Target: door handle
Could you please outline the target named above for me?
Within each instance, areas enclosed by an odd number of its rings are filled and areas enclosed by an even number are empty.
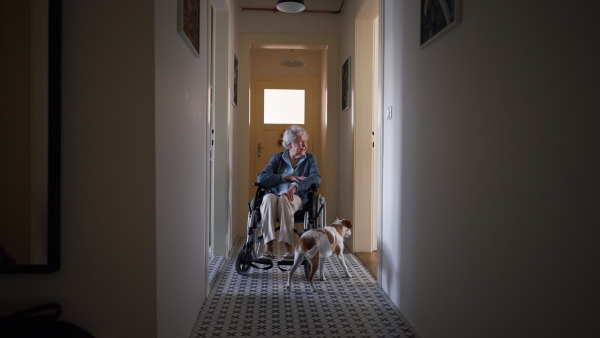
[[[258,148],[257,146],[258,152],[258,157],[261,157],[261,149],[265,147],[263,147],[262,148],[261,143],[258,143]]]

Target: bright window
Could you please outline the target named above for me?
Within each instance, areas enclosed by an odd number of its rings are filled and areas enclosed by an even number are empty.
[[[279,89],[264,89],[264,124],[305,124],[305,90]]]

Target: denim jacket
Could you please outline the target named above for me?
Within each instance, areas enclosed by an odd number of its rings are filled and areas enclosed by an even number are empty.
[[[267,187],[266,192],[280,195],[288,189],[291,184],[298,185],[295,194],[301,198],[305,205],[308,201],[308,195],[310,187],[313,183],[320,184],[321,177],[317,167],[317,160],[315,155],[307,152],[304,157],[300,159],[295,168],[292,167],[289,161],[289,149],[273,156],[266,167],[258,174],[258,183]],[[284,177],[289,175],[298,176],[303,176],[307,179],[294,183],[284,181]]]

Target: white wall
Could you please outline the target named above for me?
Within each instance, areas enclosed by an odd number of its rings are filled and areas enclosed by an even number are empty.
[[[364,2],[355,20],[355,45],[359,46],[354,50],[352,62],[352,83],[354,95],[353,109],[354,115],[353,149],[354,165],[353,190],[353,213],[352,220],[354,225],[352,233],[353,247],[353,252],[371,252],[377,250],[377,228],[379,223],[377,210],[380,203],[376,175],[380,170],[380,165],[376,162],[381,146],[376,140],[380,137],[380,110],[381,88],[380,79],[380,47],[378,26],[379,0],[370,0]]]
[[[234,222],[234,212],[233,208],[234,202],[237,198],[237,192],[233,189],[238,183],[235,169],[239,155],[239,151],[234,140],[238,137],[239,127],[234,123],[234,119],[238,112],[237,107],[232,105],[229,111],[228,124],[228,139],[229,157],[228,161],[229,181],[228,217],[229,221],[230,237],[230,243],[232,243],[236,236],[235,229],[236,225]],[[234,53],[238,58],[238,62],[240,57],[239,48],[238,21],[239,11],[239,7],[236,0],[228,0],[227,3],[229,10],[229,46],[231,53],[229,56],[231,66],[234,62]],[[233,67],[230,70],[230,97],[233,98],[233,90],[234,84]],[[238,80],[238,101],[240,100],[239,95],[239,77]],[[238,77],[239,75],[239,64],[238,66]]]
[[[207,292],[207,256],[206,239],[208,222],[206,204],[206,198],[208,193],[207,164],[208,157],[207,138],[209,128],[207,124],[208,101],[207,75],[208,53],[208,17],[211,10],[207,0],[201,2],[200,58],[196,58],[177,32],[177,1],[165,0],[155,0],[155,53],[156,146],[156,167],[157,263],[158,337],[188,337]]]
[[[402,30],[406,23],[400,20],[404,15],[406,5],[402,3],[385,1],[383,5],[384,16],[383,77],[383,111],[391,107],[393,116],[392,120],[384,120],[382,128],[382,182],[382,222],[380,235],[381,240],[378,255],[382,288],[402,311],[400,293],[403,284],[400,272],[403,265],[401,258],[402,243],[401,230],[401,208],[405,208],[406,203],[402,199],[403,186],[402,181],[403,168],[402,163],[403,157],[411,153],[407,150],[403,150],[402,137],[402,114],[404,75],[402,66],[404,62],[402,51],[404,43],[403,37],[408,34]]]
[[[63,0],[62,187],[61,271],[46,275],[2,275],[0,292],[0,311],[2,315],[45,302],[56,301],[63,305],[63,319],[79,325],[97,337],[144,337],[187,336],[191,330],[206,289],[203,238],[204,231],[205,105],[205,60],[194,58],[175,31],[176,1],[163,0],[101,1],[83,1]]]
[[[339,164],[338,181],[338,212],[336,216],[347,219],[353,220],[354,168],[354,113],[355,107],[353,99],[353,91],[350,89],[350,107],[344,111],[341,110],[341,90],[342,86],[341,75],[338,84],[340,91],[338,114],[339,125],[337,143],[337,159]],[[361,0],[357,1],[348,1],[345,5],[343,11],[340,29],[340,42],[339,57],[340,75],[341,73],[341,68],[349,57],[350,58],[351,72],[350,71],[351,83],[354,79],[354,74],[352,71],[352,63],[354,62],[355,36],[355,19],[358,12],[364,1]],[[346,240],[349,249],[353,251],[353,240]]]
[[[311,76],[320,77],[322,72],[321,65],[321,56],[323,52],[321,49],[310,49],[294,50],[295,54],[305,60],[306,65],[302,67],[285,67],[279,66],[280,60],[292,52],[288,49],[251,49],[251,76]]]
[[[419,3],[411,1],[385,1],[385,78],[384,107],[393,106],[393,119],[384,121],[384,162],[383,287],[423,337],[592,337],[600,334],[596,321],[598,314],[598,219],[599,125],[597,91],[600,87],[598,33],[595,21],[598,6],[583,2],[464,1],[462,23],[425,49],[419,49]]]
[[[210,213],[212,229],[210,254],[226,256],[231,246],[231,229],[229,219],[229,179],[231,175],[228,162],[229,156],[229,137],[228,133],[230,114],[232,107],[231,82],[233,71],[233,62],[229,56],[233,54],[230,44],[229,20],[230,14],[225,0],[212,1],[211,28],[212,34],[210,43],[212,50],[210,60],[211,73],[214,72],[211,85],[212,101],[210,117],[210,129],[212,154],[210,174],[212,178],[211,196],[212,202]]]

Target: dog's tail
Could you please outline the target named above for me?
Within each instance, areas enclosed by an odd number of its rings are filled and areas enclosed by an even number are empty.
[[[309,250],[305,253],[305,256],[312,259],[316,254],[318,250],[318,246],[316,245]]]

